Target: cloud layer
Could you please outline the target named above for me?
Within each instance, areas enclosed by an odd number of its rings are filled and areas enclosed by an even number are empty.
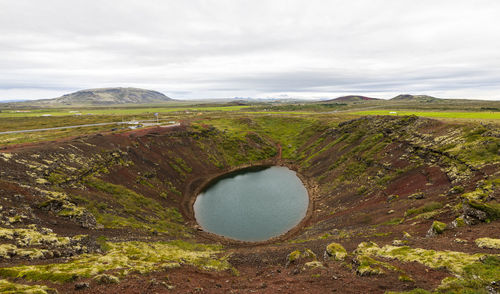
[[[359,93],[387,98],[400,93],[428,94],[445,97],[500,99],[500,2],[495,0],[460,1],[366,0],[339,1],[299,0],[276,1],[256,0],[191,0],[187,1],[159,0],[74,1],[0,0],[0,99],[47,98],[86,88],[121,86],[141,87],[161,91],[174,98],[267,97],[286,95],[293,97],[320,98]]]

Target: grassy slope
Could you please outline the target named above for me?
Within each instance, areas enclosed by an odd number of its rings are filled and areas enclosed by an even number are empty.
[[[362,111],[352,112],[352,114],[363,115],[390,115],[394,116],[415,115],[423,117],[440,118],[468,119],[488,120],[491,119],[496,120],[500,119],[500,112],[486,112],[488,111],[480,112],[466,112],[444,111],[421,111],[399,110],[368,110]],[[395,111],[397,113],[391,113]]]

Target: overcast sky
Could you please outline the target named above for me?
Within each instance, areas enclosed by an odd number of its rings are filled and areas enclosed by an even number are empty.
[[[439,97],[476,98],[500,100],[500,1],[496,0],[417,0],[354,0],[344,1],[284,0],[214,0],[210,1],[192,0],[108,0],[104,1],[88,0],[0,0],[0,100],[50,98],[81,89],[118,86],[147,88],[160,91],[173,98],[276,97],[331,98],[347,94],[358,94],[386,98],[402,93],[427,94]]]

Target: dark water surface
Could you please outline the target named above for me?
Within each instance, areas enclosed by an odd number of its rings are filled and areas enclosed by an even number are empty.
[[[251,171],[220,180],[198,196],[194,204],[195,217],[200,226],[206,231],[234,239],[246,241],[262,241],[283,234],[298,224],[306,214],[309,201],[306,189],[294,171],[284,167],[272,167],[259,171]]]

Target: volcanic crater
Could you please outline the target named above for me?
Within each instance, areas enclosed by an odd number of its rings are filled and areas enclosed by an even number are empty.
[[[230,128],[214,119],[213,123],[188,120],[173,128],[156,127],[119,133],[106,133],[38,144],[13,146],[0,152],[0,198],[2,227],[0,276],[22,279],[28,283],[56,289],[63,292],[94,293],[143,293],[164,292],[243,293],[257,291],[262,293],[293,292],[324,293],[324,289],[341,293],[382,293],[386,291],[407,291],[417,288],[430,291],[439,287],[466,287],[468,269],[498,262],[499,249],[491,246],[478,246],[478,239],[500,235],[499,214],[499,152],[490,145],[499,141],[498,129],[487,125],[467,126],[411,116],[395,117],[366,117],[344,121],[262,116],[234,118]],[[230,239],[201,230],[194,216],[193,203],[201,192],[216,181],[237,171],[271,166],[285,166],[295,171],[307,188],[309,203],[306,215],[299,224],[285,234],[260,242],[247,242]],[[286,133],[275,126],[288,125]],[[118,283],[107,279],[105,275],[118,279]],[[420,259],[424,256],[433,256],[428,260]],[[78,287],[87,282],[89,287]]]

